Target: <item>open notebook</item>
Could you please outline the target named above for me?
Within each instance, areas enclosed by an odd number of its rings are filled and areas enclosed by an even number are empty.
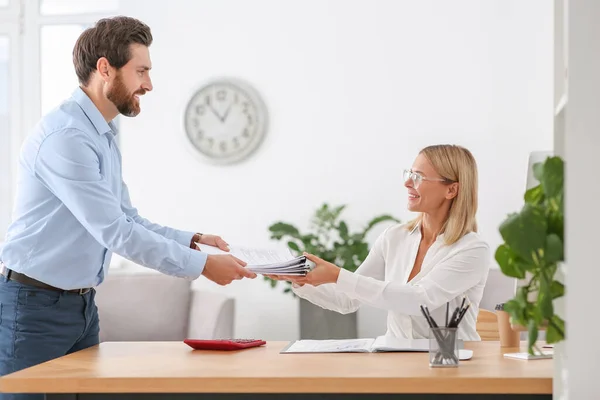
[[[260,249],[238,246],[230,246],[230,251],[226,252],[216,247],[202,244],[197,244],[200,250],[208,254],[230,254],[238,258],[247,263],[246,268],[258,274],[285,275],[306,275],[310,270],[314,269],[315,264],[304,256],[293,256],[289,249],[281,247],[276,247],[265,249]]]
[[[428,339],[405,339],[382,336],[376,338],[329,340],[299,340],[291,342],[280,353],[348,353],[363,352],[367,353],[384,352],[428,352],[430,344]],[[459,349],[463,348],[463,341],[459,339],[458,344]]]

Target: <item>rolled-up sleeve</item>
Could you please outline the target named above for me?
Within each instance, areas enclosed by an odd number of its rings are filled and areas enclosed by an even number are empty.
[[[193,279],[201,276],[207,257],[206,253],[195,250],[181,244],[184,234],[170,233],[170,238],[152,231],[125,213],[118,198],[114,194],[106,177],[101,174],[100,167],[101,158],[95,144],[85,133],[75,129],[69,129],[52,133],[41,143],[34,165],[35,174],[40,180],[70,211],[74,216],[99,243],[111,251],[137,263],[169,275]]]

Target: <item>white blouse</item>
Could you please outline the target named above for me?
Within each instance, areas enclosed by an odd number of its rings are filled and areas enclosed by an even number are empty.
[[[362,303],[388,310],[386,335],[407,339],[429,338],[429,326],[422,314],[419,305],[427,306],[433,318],[440,326],[445,324],[446,302],[450,302],[450,316],[456,307],[460,306],[465,295],[470,307],[458,327],[458,338],[465,340],[481,340],[475,328],[479,307],[488,274],[491,255],[489,246],[474,232],[467,234],[452,245],[445,245],[441,233],[426,253],[420,271],[411,281],[407,282],[415,261],[421,239],[421,230],[419,225],[410,231],[402,223],[386,229],[375,242],[366,259],[354,273],[341,269],[337,283],[317,286],[305,285],[301,287],[294,285],[293,290],[298,296],[324,308],[345,314],[356,311]]]

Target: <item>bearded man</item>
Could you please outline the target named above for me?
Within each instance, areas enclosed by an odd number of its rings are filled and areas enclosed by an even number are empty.
[[[141,217],[131,203],[127,187],[122,179],[121,156],[115,139],[117,132],[113,119],[120,114],[132,118],[140,114],[140,97],[152,90],[149,49],[152,39],[150,28],[139,20],[121,16],[101,20],[81,34],[73,49],[73,63],[80,84],[70,98],[43,117],[24,141],[18,165],[18,182],[13,216],[0,257],[0,376],[98,344],[99,340],[99,323],[94,288],[103,282],[113,253],[165,274],[191,280],[203,276],[221,285],[246,277],[255,278],[255,274],[245,268],[245,262],[230,255],[208,255],[197,248],[196,243],[211,245],[228,251],[227,243],[219,236],[179,230],[154,223]],[[5,393],[2,398],[17,398]],[[18,398],[36,398],[30,394]]]

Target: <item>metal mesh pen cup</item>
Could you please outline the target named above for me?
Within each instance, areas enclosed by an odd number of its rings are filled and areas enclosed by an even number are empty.
[[[441,327],[430,328],[429,351],[429,363],[430,367],[458,367],[459,363],[458,351],[457,328]]]

